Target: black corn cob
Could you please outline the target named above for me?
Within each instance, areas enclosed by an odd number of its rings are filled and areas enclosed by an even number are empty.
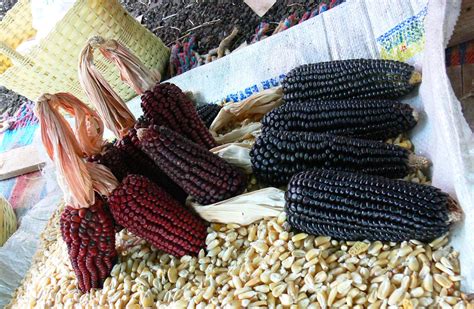
[[[348,98],[364,98],[395,99],[407,94],[415,87],[413,86],[421,81],[421,76],[419,72],[414,71],[414,67],[405,63],[391,60],[363,59],[352,59],[348,60],[341,60],[302,65],[290,71],[285,78],[282,84],[284,94],[283,98],[286,103],[301,103],[308,99],[328,100]]]
[[[264,183],[272,185],[282,185],[287,184],[291,177],[298,172],[314,168],[329,168],[337,170],[355,171],[392,178],[402,178],[407,175],[412,168],[421,165],[422,167],[427,164],[426,159],[418,157],[407,150],[398,146],[376,141],[351,138],[326,134],[322,134],[309,132],[265,131],[257,139],[250,152],[252,167],[257,179]]]
[[[317,101],[311,100],[307,102],[299,104],[285,104],[273,110],[264,116],[262,122],[263,130],[288,131],[296,131],[322,133],[329,133],[337,135],[370,139],[385,139],[394,137],[413,128],[416,124],[418,115],[409,105],[395,101],[374,99],[365,100],[353,99],[333,101]]]
[[[68,247],[68,252],[72,267],[77,277],[79,289],[83,292],[87,292],[92,288],[100,288],[110,272],[116,261],[117,253],[115,247],[115,237],[114,222],[109,210],[102,199],[96,195],[96,203],[88,208],[77,209],[67,206],[61,214],[60,223],[60,228],[62,237]]]
[[[153,160],[146,155],[140,148],[140,141],[138,140],[136,128],[132,128],[127,135],[124,136],[121,140],[117,141],[117,147],[123,151],[125,161],[128,167],[131,171],[131,173],[136,174],[144,175],[171,194],[174,198],[181,202],[185,201],[188,195],[175,183],[155,164]]]
[[[130,169],[127,166],[124,156],[123,151],[115,146],[114,143],[107,143],[103,148],[100,154],[93,155],[87,159],[91,162],[96,162],[104,165],[109,168],[115,177],[120,181],[128,174],[130,173]]]
[[[207,128],[209,128],[216,117],[220,111],[222,107],[220,105],[214,104],[205,104],[197,107],[197,112],[201,120],[203,121]]]
[[[156,84],[153,91],[146,91],[142,97],[142,107],[145,117],[154,125],[165,126],[178,133],[190,140],[208,149],[216,147],[217,145],[214,139],[198,115],[193,102],[182,92],[180,88],[173,84],[167,83]]]
[[[287,214],[287,220],[293,228],[315,235],[324,235],[343,240],[364,240],[395,241],[399,242],[414,239],[421,241],[430,241],[448,232],[450,222],[459,219],[460,211],[453,200],[445,193],[435,187],[375,176],[356,173],[317,169],[296,174],[290,181],[285,197],[286,201],[285,210]]]
[[[150,129],[138,129],[138,136],[141,142],[142,150],[174,181],[187,193],[194,198],[199,203],[205,205],[215,203],[230,198],[243,192],[246,187],[246,177],[239,169],[232,166],[224,160],[201,146],[196,144],[167,128],[162,126],[150,126]]]

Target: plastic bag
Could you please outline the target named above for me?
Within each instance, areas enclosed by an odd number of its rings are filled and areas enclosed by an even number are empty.
[[[462,283],[466,290],[474,290],[474,255],[470,249],[474,241],[474,135],[463,116],[460,104],[451,87],[445,68],[445,48],[453,31],[460,8],[461,0],[391,0],[369,1],[349,0],[339,6],[301,24],[230,55],[219,60],[177,76],[169,81],[182,88],[199,94],[199,101],[218,102],[223,99],[236,101],[246,98],[251,94],[278,85],[288,72],[295,67],[303,64],[340,59],[367,58],[385,58],[401,60],[422,68],[423,80],[419,90],[401,100],[422,111],[420,123],[413,130],[411,138],[417,152],[427,156],[433,162],[432,183],[457,199],[465,212],[465,221],[452,232],[451,243],[460,254],[462,272],[466,279]]]
[[[56,209],[62,198],[63,194],[55,180],[54,170],[50,162],[43,171],[45,179],[49,180],[44,189],[48,192],[45,198],[40,201],[29,210],[22,218],[19,223],[19,228],[7,241],[0,249],[0,309],[8,304],[15,290],[19,285],[31,265],[32,259],[39,245],[40,235],[44,229],[52,214]]]

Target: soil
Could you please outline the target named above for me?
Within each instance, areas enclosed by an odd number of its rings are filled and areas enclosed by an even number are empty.
[[[3,19],[4,16],[9,9],[15,4],[16,4],[17,0],[0,0],[0,20]]]
[[[17,111],[21,104],[29,100],[24,97],[19,95],[14,92],[9,90],[4,87],[0,86],[0,115],[3,115],[6,111],[11,116]]]
[[[165,44],[169,46],[178,40],[191,35],[195,35],[197,40],[197,52],[204,55],[210,50],[217,47],[222,39],[231,33],[234,26],[238,26],[239,32],[230,49],[236,48],[245,41],[249,41],[260,23],[264,21],[270,23],[275,28],[279,22],[291,14],[296,12],[299,17],[307,10],[315,9],[321,0],[303,1],[279,1],[261,18],[250,9],[242,0],[222,1],[202,1],[196,2],[160,1],[156,3],[143,3],[132,0],[121,0],[122,4],[136,17],[142,16],[141,23],[162,39]]]

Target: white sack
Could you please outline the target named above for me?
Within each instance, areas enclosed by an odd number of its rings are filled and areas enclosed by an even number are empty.
[[[288,71],[301,64],[340,59],[393,57],[410,63],[423,70],[423,81],[419,90],[402,100],[422,111],[422,119],[411,134],[417,152],[428,156],[433,162],[432,183],[457,198],[465,213],[465,221],[454,231],[452,244],[460,252],[462,273],[466,278],[463,283],[463,290],[474,291],[474,253],[471,248],[474,241],[474,137],[461,112],[460,104],[455,96],[446,73],[444,49],[451,35],[460,10],[461,0],[422,0],[349,0],[335,8],[287,30],[209,64],[194,69],[170,80],[186,91],[193,91],[200,102],[218,102],[225,98],[230,101],[243,100],[254,92],[276,86]],[[138,98],[130,107],[140,115]]]
[[[445,71],[444,49],[453,30],[460,8],[461,0],[431,0],[427,8],[428,0],[349,0],[339,6],[294,27],[204,66],[196,68],[170,80],[186,91],[193,91],[200,102],[219,102],[223,97],[230,101],[241,101],[256,92],[276,86],[288,71],[301,64],[340,59],[394,57],[416,65],[423,70],[423,82],[419,90],[403,100],[423,112],[422,119],[413,132],[412,139],[418,152],[427,155],[433,162],[433,183],[457,198],[465,212],[465,222],[458,227],[453,236],[453,244],[461,253],[462,274],[467,278],[463,283],[463,290],[474,291],[474,252],[471,247],[474,241],[474,137],[462,115],[459,102],[454,95]],[[141,115],[140,98],[132,100],[130,107],[136,116]],[[397,42],[401,37],[404,42]]]

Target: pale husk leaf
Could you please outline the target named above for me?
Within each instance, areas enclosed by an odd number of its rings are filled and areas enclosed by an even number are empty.
[[[94,64],[93,59],[93,50],[92,44],[90,41],[80,53],[79,66],[79,80],[83,88],[89,99],[106,125],[117,137],[121,137],[127,134],[128,130],[134,126],[135,122],[135,118],[125,103],[109,84],[102,75]],[[95,40],[92,37],[91,41]]]
[[[264,218],[273,217],[277,217],[284,209],[285,201],[284,196],[285,192],[277,188],[270,187],[240,195],[214,204],[203,206],[188,200],[188,204],[193,208],[195,212],[208,222],[223,223],[233,223],[241,225],[248,225]]]
[[[103,193],[110,192],[117,186],[117,180],[105,166],[85,162],[83,158],[84,154],[83,150],[77,141],[88,141],[90,131],[83,128],[77,132],[78,136],[77,140],[71,127],[59,110],[61,107],[65,110],[72,110],[77,113],[79,111],[71,106],[78,100],[71,95],[62,93],[58,95],[53,95],[45,94],[39,98],[35,108],[35,112],[39,120],[41,129],[41,137],[48,155],[55,164],[59,184],[64,194],[65,200],[68,205],[77,208],[89,207],[95,203],[95,192]],[[93,140],[98,139],[97,135],[92,134]],[[84,123],[87,120],[83,119],[75,121]],[[83,113],[78,113],[86,117]],[[84,134],[88,136],[79,136]]]
[[[146,90],[150,90],[161,80],[161,76],[159,72],[155,70],[149,70],[138,57],[135,56],[129,49],[119,42],[113,39],[107,40],[102,39],[97,41],[97,45],[93,46],[98,48],[104,57],[114,63],[119,69],[122,81],[129,85],[139,95],[143,94]]]

